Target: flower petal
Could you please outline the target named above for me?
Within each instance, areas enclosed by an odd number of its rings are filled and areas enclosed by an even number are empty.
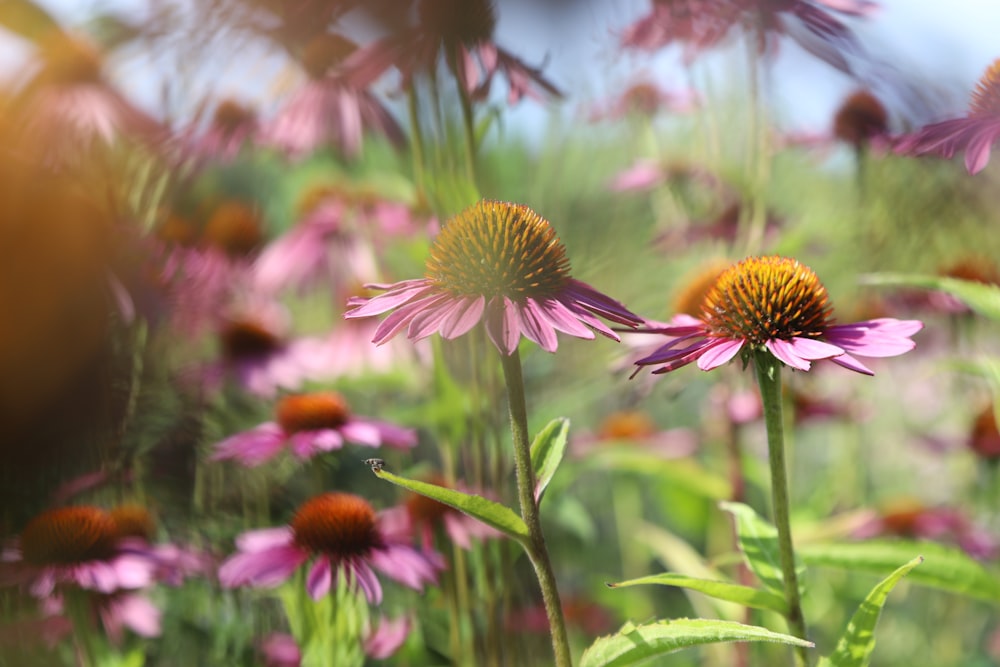
[[[775,357],[790,367],[805,371],[809,370],[811,365],[809,361],[801,358],[797,355],[794,347],[790,342],[779,339],[772,339],[765,342],[765,346]]]
[[[288,579],[294,571],[308,559],[308,554],[297,546],[290,544],[282,546],[277,546],[255,552],[236,554],[223,563],[218,572],[219,581],[225,587],[230,588],[245,585],[270,587],[278,585]]]
[[[703,353],[698,357],[697,364],[698,368],[704,371],[708,371],[725,364],[735,357],[740,351],[745,343],[745,339],[738,339],[734,340],[726,339],[720,339],[719,341],[705,348]]]
[[[330,560],[326,555],[321,555],[316,560],[309,572],[307,577],[306,586],[307,591],[313,600],[318,600],[329,593],[332,581],[332,576]]]

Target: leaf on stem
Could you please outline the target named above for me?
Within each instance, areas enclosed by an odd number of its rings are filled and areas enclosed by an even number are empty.
[[[787,605],[783,597],[773,592],[727,582],[691,577],[674,573],[663,573],[634,579],[618,583],[607,584],[611,589],[639,585],[655,584],[680,587],[697,591],[714,598],[750,607],[778,612],[783,615],[787,613]]]
[[[584,652],[579,667],[622,667],[635,664],[686,648],[713,643],[737,641],[760,641],[784,643],[797,646],[812,647],[812,643],[792,636],[773,632],[765,628],[726,621],[703,619],[678,619],[661,621],[638,626],[627,624],[616,634],[599,638]]]
[[[542,497],[547,486],[553,477],[561,462],[567,445],[569,428],[569,420],[565,418],[558,418],[551,421],[537,434],[532,443],[530,453],[532,467],[535,473],[536,483],[534,494],[536,503],[540,503]]]
[[[832,567],[883,574],[893,571],[897,564],[919,553],[923,555],[925,562],[920,568],[915,570],[910,578],[914,583],[991,602],[1000,605],[1000,578],[959,549],[935,543],[904,540],[872,540],[863,542],[803,545],[797,548],[797,555],[805,564]]]
[[[874,632],[887,597],[889,593],[899,581],[924,560],[923,557],[918,556],[893,572],[873,588],[852,617],[834,652],[828,657],[821,658],[818,667],[867,667],[875,644]]]
[[[735,521],[739,545],[748,566],[767,588],[783,597],[784,593],[783,575],[781,568],[777,529],[761,517],[751,508],[745,504],[730,502],[721,502],[720,508],[732,514]]]
[[[469,494],[425,482],[404,478],[381,469],[373,471],[376,476],[394,484],[447,505],[479,520],[524,544],[528,539],[528,529],[523,520],[509,507],[474,494]]]

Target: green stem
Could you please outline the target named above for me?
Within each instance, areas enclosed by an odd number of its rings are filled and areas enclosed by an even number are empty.
[[[500,354],[507,389],[518,491],[522,515],[529,532],[529,540],[525,547],[534,568],[541,590],[548,619],[557,667],[571,667],[572,663],[561,603],[554,574],[548,554],[541,526],[538,506],[534,496],[535,477],[531,462],[524,387],[519,353],[516,349],[511,355]]]
[[[425,188],[424,177],[424,141],[419,119],[416,84],[412,82],[407,92],[409,122],[411,131],[411,146],[413,161],[414,177],[418,192],[423,197]]]
[[[774,520],[778,534],[779,553],[788,612],[786,616],[791,633],[800,638],[807,638],[805,622],[801,607],[789,518],[789,497],[784,448],[784,427],[782,415],[781,363],[767,351],[760,351],[755,354],[754,364],[763,404],[767,434]],[[796,647],[796,665],[802,666],[810,664],[805,647]]]
[[[463,124],[464,144],[468,175],[473,185],[478,186],[476,174],[476,153],[477,153],[474,122],[474,116],[471,98],[459,73],[459,55],[454,51],[450,51],[448,58],[448,63],[456,83],[460,100]]]

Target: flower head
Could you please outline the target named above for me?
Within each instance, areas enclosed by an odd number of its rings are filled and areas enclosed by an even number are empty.
[[[988,163],[992,145],[1000,136],[1000,59],[996,59],[987,69],[972,94],[968,113],[965,117],[950,119],[930,124],[911,134],[905,135],[897,140],[895,148],[897,153],[909,155],[933,154],[950,159],[956,152],[965,151],[965,165],[970,174],[979,173]]]
[[[997,425],[994,406],[990,404],[981,409],[974,419],[969,437],[967,442],[970,449],[983,460],[995,461],[1000,459],[1000,432]]]
[[[319,599],[330,591],[334,578],[344,577],[348,584],[359,586],[370,602],[379,603],[382,597],[381,586],[372,569],[373,565],[387,576],[420,591],[426,583],[435,583],[442,562],[438,553],[418,550],[392,531],[383,526],[380,518],[366,501],[358,496],[345,493],[326,493],[309,499],[300,506],[288,526],[245,533],[237,539],[238,553],[223,563],[218,574],[223,586],[275,586],[288,579],[294,571],[311,559],[315,559],[307,576],[306,587],[313,599]]]
[[[287,446],[298,459],[306,459],[319,453],[341,448],[347,441],[375,448],[382,445],[408,449],[416,445],[416,433],[412,430],[389,423],[352,415],[344,398],[333,392],[312,393],[286,396],[279,401],[276,408],[276,421],[266,422],[248,431],[231,436],[218,444],[213,458],[217,460],[234,458],[249,466],[256,466],[274,457]]]
[[[29,583],[32,595],[42,598],[50,596],[58,586],[69,585],[102,593],[110,593],[117,590],[141,588],[151,582],[155,569],[155,560],[144,550],[132,548],[120,535],[117,523],[108,512],[92,506],[72,506],[52,509],[35,516],[26,524],[14,549],[4,555],[0,579],[9,583]]]
[[[447,339],[463,335],[484,318],[487,334],[502,354],[513,355],[522,334],[549,352],[557,350],[556,330],[588,340],[595,337],[591,328],[617,341],[619,337],[595,316],[628,326],[637,326],[642,320],[612,299],[570,276],[569,260],[550,223],[526,206],[484,199],[451,219],[442,229],[431,248],[424,278],[371,287],[388,290],[372,299],[354,298],[348,304],[356,307],[344,314],[348,318],[373,316],[396,308],[377,328],[373,342],[380,345],[406,328],[409,339],[418,340],[437,332]]]
[[[653,326],[643,332],[665,334],[673,339],[647,356],[635,362],[639,366],[659,366],[653,373],[665,373],[695,361],[705,371],[721,366],[742,352],[746,361],[753,352],[766,351],[792,368],[808,371],[812,361],[827,359],[850,370],[871,375],[872,371],[852,356],[878,357],[897,356],[915,347],[910,337],[922,328],[922,322],[885,318],[844,325],[833,325],[832,310],[826,290],[812,270],[793,259],[776,256],[749,257],[724,271],[703,301],[699,317],[678,314],[665,326]]]
[[[834,116],[833,129],[834,137],[859,149],[867,145],[873,140],[885,137],[888,127],[888,116],[885,108],[876,97],[866,90],[859,90],[850,95],[841,105]]]

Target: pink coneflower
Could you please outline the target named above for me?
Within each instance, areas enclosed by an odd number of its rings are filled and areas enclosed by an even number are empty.
[[[409,88],[415,74],[435,72],[441,54],[464,92],[474,99],[485,98],[497,73],[503,73],[508,81],[508,103],[514,105],[525,96],[540,100],[561,95],[560,91],[543,77],[539,69],[528,66],[515,56],[495,43],[492,38],[496,22],[496,15],[492,0],[417,0],[417,24],[362,48],[346,60],[344,67],[350,79],[361,86],[367,86],[393,66],[400,71],[403,88]]]
[[[0,572],[0,580],[8,584],[17,583],[28,584],[31,594],[40,598],[48,597],[64,586],[73,586],[101,593],[111,593],[119,590],[141,588],[152,582],[155,571],[155,561],[145,549],[137,548],[119,535],[117,525],[109,513],[96,507],[72,506],[48,510],[36,516],[28,522],[14,546],[4,552]]]
[[[607,415],[594,434],[585,432],[572,438],[570,445],[573,456],[580,458],[586,458],[604,448],[619,445],[633,445],[652,454],[670,459],[688,456],[697,450],[697,437],[691,429],[684,428],[660,429],[646,412],[634,410],[622,410]]]
[[[649,51],[655,51],[675,42],[685,44],[685,62],[691,62],[696,55],[720,44],[740,19],[741,9],[738,0],[652,0],[650,12],[625,29],[622,35],[623,47]]]
[[[403,132],[391,115],[372,94],[366,90],[367,86],[353,84],[349,78],[330,70],[356,47],[353,43],[339,35],[323,34],[316,37],[307,44],[300,59],[309,79],[272,118],[263,124],[260,135],[261,143],[278,148],[293,158],[300,158],[326,145],[336,146],[340,152],[349,157],[357,155],[361,149],[364,130],[373,130],[385,136],[398,145],[404,142]]]
[[[286,396],[279,401],[276,410],[276,421],[266,422],[248,431],[232,436],[217,444],[213,460],[236,459],[249,466],[256,466],[272,458],[287,447],[298,459],[307,459],[320,453],[341,448],[348,442],[370,447],[387,446],[406,449],[415,446],[417,442],[415,431],[389,423],[352,415],[344,398],[332,391]]]
[[[132,104],[104,79],[102,57],[94,47],[78,39],[59,33],[41,45],[41,69],[22,89],[12,101],[9,112],[12,127],[20,128],[19,147],[58,163],[77,157],[97,144],[110,145],[123,135],[149,143],[165,139],[164,127],[153,118]]]
[[[837,139],[850,145],[857,151],[864,149],[873,142],[880,144],[887,140],[888,124],[888,114],[880,100],[867,90],[860,90],[851,94],[836,111],[833,122],[833,134]]]
[[[384,528],[378,516],[365,499],[346,493],[327,493],[312,498],[301,505],[288,526],[247,532],[237,538],[238,553],[227,560],[219,569],[219,579],[223,586],[234,587],[245,585],[270,587],[283,583],[300,567],[314,558],[306,580],[307,591],[313,599],[319,599],[330,591],[335,578],[344,578],[349,585],[358,585],[371,603],[379,604],[382,598],[382,589],[372,567],[397,581],[417,590],[437,581],[437,574],[442,565],[439,553],[417,550],[402,537]]]
[[[884,318],[843,325],[832,325],[832,309],[825,289],[814,272],[795,260],[776,256],[746,258],[724,272],[703,302],[699,316],[677,315],[665,326],[656,326],[640,331],[665,335],[673,339],[636,363],[640,367],[659,366],[653,373],[666,373],[695,361],[702,370],[711,370],[724,364],[742,352],[746,361],[753,352],[765,350],[791,368],[808,371],[812,361],[827,360],[860,373],[872,375],[872,371],[853,357],[887,357],[902,354],[915,347],[910,337],[923,327],[920,321]]]
[[[579,338],[594,339],[593,329],[615,340],[621,339],[596,316],[633,327],[642,321],[618,302],[571,277],[565,249],[548,222],[526,206],[484,199],[451,219],[434,241],[426,265],[426,277],[388,285],[370,285],[387,293],[368,299],[355,297],[348,304],[356,307],[344,314],[346,318],[368,317],[396,309],[379,326],[372,341],[380,345],[406,328],[409,339],[418,340],[437,332],[447,340],[463,335],[483,319],[489,337],[502,354],[513,355],[522,334],[551,353],[558,347],[557,330]]]
[[[854,530],[852,537],[863,539],[878,536],[892,536],[954,543],[976,559],[991,559],[997,556],[999,547],[996,538],[977,526],[959,510],[945,507],[928,507],[918,501],[902,499],[887,505],[875,515]]]
[[[191,148],[197,156],[229,162],[235,159],[245,145],[254,140],[259,128],[258,118],[254,110],[238,101],[231,99],[222,99],[216,106],[207,127],[201,132],[191,137]]]
[[[365,655],[376,660],[384,660],[392,656],[406,640],[412,627],[412,620],[406,616],[395,619],[388,619],[383,617],[376,628],[367,627],[363,637],[363,648]],[[293,636],[281,633],[271,633],[261,643],[261,653],[263,654],[265,667],[300,667],[303,659],[298,644]]]
[[[972,425],[967,443],[969,448],[984,461],[1000,461],[1000,430],[998,430],[994,406],[990,404],[981,409],[977,414]]]
[[[928,125],[915,132],[899,138],[895,146],[898,154],[915,155],[935,154],[949,159],[957,152],[965,151],[965,166],[970,174],[979,173],[988,163],[992,145],[1000,136],[1000,59],[996,59],[986,70],[972,94],[968,113],[965,117],[946,120]]]
[[[161,612],[149,598],[141,592],[128,590],[105,594],[93,593],[87,599],[90,614],[101,623],[109,639],[116,645],[120,645],[124,637],[124,630],[127,629],[139,636],[149,638],[158,637],[161,633]],[[70,619],[65,618],[65,601],[62,596],[56,593],[42,601],[42,608],[50,624],[49,632],[52,643],[73,633],[73,627]],[[58,619],[64,619],[65,623],[58,623]]]

